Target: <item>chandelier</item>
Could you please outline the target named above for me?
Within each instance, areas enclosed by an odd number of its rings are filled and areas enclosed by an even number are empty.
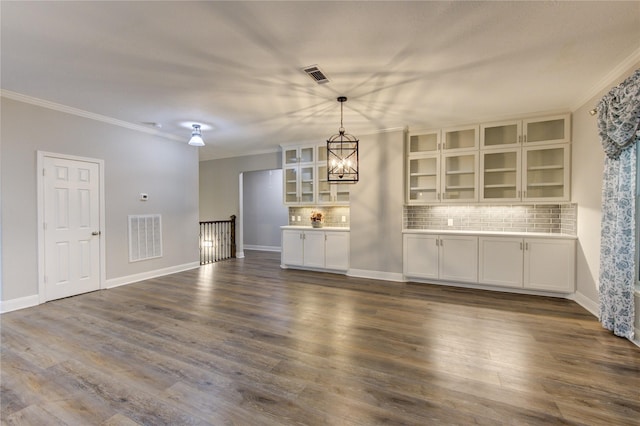
[[[327,141],[327,160],[328,182],[339,183],[355,183],[359,181],[358,144],[359,140],[354,136],[345,132],[343,125],[343,104],[347,101],[347,97],[341,96],[336,99],[340,102],[341,114],[340,127],[337,134],[330,137]]]

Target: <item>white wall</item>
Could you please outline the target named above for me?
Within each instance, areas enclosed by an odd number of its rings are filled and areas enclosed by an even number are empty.
[[[350,274],[354,275],[393,280],[402,280],[402,229],[404,194],[404,131],[396,131],[371,135],[360,135],[359,152],[359,181],[351,188],[350,202]]]
[[[200,163],[199,188],[200,205],[199,210],[200,221],[217,220],[226,220],[232,215],[239,216],[239,177],[240,173],[251,171],[281,169],[281,152],[246,156],[204,161]]]
[[[572,201],[578,204],[578,222],[577,291],[576,300],[596,316],[598,307],[598,284],[600,247],[602,174],[604,165],[604,154],[598,134],[597,123],[597,118],[588,113],[610,89],[621,82],[640,67],[640,61],[606,85],[606,88],[573,112],[572,151]],[[640,306],[636,310],[636,315],[640,318]]]
[[[106,277],[108,281],[198,262],[198,154],[196,148],[142,132],[2,97],[1,102],[1,128],[2,148],[1,169],[2,219],[2,302],[38,295],[36,151],[42,151],[100,159],[105,161],[105,228],[103,235],[106,240]],[[158,213],[162,215],[164,248],[163,257],[140,262],[128,263],[127,214]],[[149,193],[149,201],[141,202],[138,198],[140,192]]]
[[[283,176],[282,169],[247,172],[243,172],[243,243],[244,249],[281,250],[281,237],[280,226],[288,225],[288,209],[283,203]]]

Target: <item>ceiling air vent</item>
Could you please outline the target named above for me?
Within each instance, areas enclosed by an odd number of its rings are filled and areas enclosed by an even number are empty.
[[[310,76],[313,80],[319,84],[329,83],[329,79],[326,76],[319,68],[317,65],[310,65],[312,66],[305,67],[303,70],[306,74]]]

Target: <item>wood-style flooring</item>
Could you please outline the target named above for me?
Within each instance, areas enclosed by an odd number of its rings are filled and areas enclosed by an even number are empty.
[[[387,425],[640,425],[640,348],[602,329],[594,316],[570,300],[410,283],[397,283],[353,278],[332,274],[280,269],[278,253],[248,252],[246,259],[233,259],[186,272],[52,302],[1,316],[1,421],[3,425]]]

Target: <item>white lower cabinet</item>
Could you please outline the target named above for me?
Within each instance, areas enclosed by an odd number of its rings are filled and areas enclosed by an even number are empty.
[[[325,263],[324,268],[334,270],[339,270],[346,271],[349,267],[349,252],[350,248],[349,241],[350,234],[347,232],[338,232],[324,231],[325,243],[324,247],[325,253]]]
[[[335,231],[291,229],[282,229],[282,245],[281,260],[282,266],[291,266],[342,271],[348,270],[349,264],[349,231]]]
[[[575,289],[575,239],[535,237],[504,236],[444,235],[425,233],[404,233],[403,238],[403,255],[404,275],[409,278],[440,280],[450,282],[473,283],[509,288],[515,288],[562,293],[573,293]]]
[[[479,280],[481,284],[555,292],[572,293],[575,289],[575,239],[544,238],[496,237],[479,237]]]
[[[478,238],[474,236],[451,236],[423,234],[405,234],[403,238],[404,266],[404,275],[410,277],[450,281],[467,282],[477,282],[478,276]]]

